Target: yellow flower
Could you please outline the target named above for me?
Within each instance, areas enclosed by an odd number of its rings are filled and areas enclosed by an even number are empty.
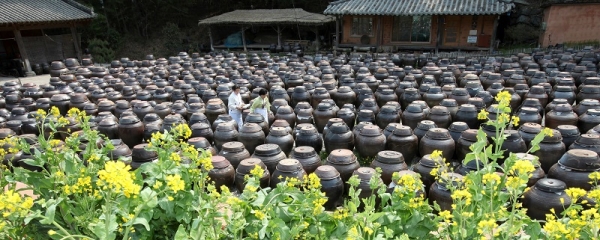
[[[69,110],[67,114],[68,117],[72,117],[74,118],[79,116],[80,110],[77,108],[73,108],[69,109]]]
[[[483,220],[479,222],[477,227],[478,227],[477,231],[479,234],[488,233],[493,233],[494,236],[498,234],[494,232],[494,229],[499,226],[497,225],[495,220],[493,219],[489,219],[487,220]]]
[[[434,159],[441,158],[443,154],[443,152],[439,150],[434,150],[430,155],[431,159]]]
[[[259,178],[263,176],[264,174],[264,169],[258,165],[254,165],[256,166],[250,171],[252,172],[250,172],[252,176],[259,177]]]
[[[181,158],[179,154],[175,152],[172,152],[170,155],[170,159],[176,163],[176,164],[180,164],[181,160]]]
[[[314,189],[320,189],[321,187],[320,179],[316,174],[312,173],[310,174],[309,174],[307,183],[309,188]]]
[[[174,132],[176,136],[187,138],[186,139],[190,137],[192,132],[191,131],[191,130],[187,124],[180,124],[176,126],[175,125]]]
[[[589,176],[590,180],[595,181],[596,181],[600,180],[600,172],[592,172]]]
[[[53,230],[49,230],[48,233],[49,236],[55,235],[57,233]]]
[[[470,205],[472,200],[472,194],[466,190],[462,189],[460,190],[455,190],[451,195],[452,199],[456,201],[459,200],[463,200],[464,198],[466,206],[467,205]]]
[[[8,190],[0,193],[0,212],[4,218],[8,218],[9,216],[24,217],[29,214],[29,210],[30,210],[34,203],[32,197],[23,197],[17,192],[13,190]],[[0,221],[1,222],[5,221]]]
[[[373,234],[373,230],[372,229],[368,227],[364,227],[365,234],[366,232],[368,236],[369,235]]]
[[[61,115],[59,110],[56,106],[52,106],[50,110],[50,114],[55,117],[57,118]]]
[[[520,118],[517,116],[512,116],[512,122],[514,126],[518,126],[519,124]]]
[[[541,131],[545,134],[544,135],[551,137],[553,137],[553,130],[549,128],[545,128]]]
[[[162,182],[158,181],[157,180],[153,186],[154,189],[157,190],[162,186]]]
[[[337,220],[341,220],[348,217],[348,214],[347,209],[343,208],[339,208],[341,209],[336,209],[336,210],[333,214],[333,218]]]
[[[576,201],[581,197],[583,197],[586,193],[586,191],[580,188],[570,188],[566,190],[565,189],[566,194],[574,201]]]
[[[449,223],[450,219],[452,219],[453,216],[451,212],[447,210],[446,210],[439,212],[439,214],[438,215],[444,219],[444,221]]]
[[[136,197],[139,193],[142,187],[134,182],[135,178],[135,174],[129,171],[131,167],[120,161],[110,161],[105,163],[104,169],[98,172],[98,186],[115,193],[122,193],[128,198]]]
[[[170,175],[166,177],[167,182],[167,186],[175,193],[177,193],[177,192],[185,189],[185,182],[182,180],[180,175],[176,174],[174,175]]]
[[[495,173],[487,173],[483,175],[483,183],[487,185],[488,184],[493,184],[500,183],[501,179],[499,175]]]
[[[597,201],[599,201],[600,199],[600,189],[594,189],[590,191],[587,196],[588,197]]]
[[[36,115],[40,118],[46,117],[47,114],[45,110],[41,109],[39,109],[36,111]]]
[[[515,177],[509,176],[511,177],[507,177],[506,183],[506,187],[510,189],[518,189],[523,186],[528,182],[526,181],[528,180],[517,177]]]
[[[70,121],[67,119],[63,117],[59,117],[58,120],[58,124],[60,125],[64,125],[62,126],[70,124]]]
[[[558,239],[562,239],[565,235],[569,234],[569,232],[566,225],[556,220],[549,220],[551,221],[547,221],[543,228],[543,230],[546,234],[548,236],[551,238]]]
[[[508,106],[510,102],[511,98],[511,94],[507,91],[502,91],[496,95],[495,99],[499,104],[500,105]]]
[[[259,220],[263,220],[266,216],[261,210],[254,210],[254,214],[256,218],[257,217]]]
[[[516,175],[523,174],[528,175],[535,171],[535,167],[532,163],[531,161],[525,160],[517,160],[511,168],[510,167],[509,173],[512,175]]]
[[[489,112],[488,112],[484,109],[483,109],[478,113],[477,118],[477,119],[482,120],[487,120],[488,118]]]
[[[172,201],[175,199],[171,196],[167,196],[168,201]]]
[[[351,240],[358,239],[360,237],[357,229],[356,226],[351,227],[348,233],[348,237],[345,239],[353,239]]]

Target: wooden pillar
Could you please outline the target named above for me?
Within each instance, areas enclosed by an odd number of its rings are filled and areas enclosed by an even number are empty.
[[[496,16],[494,20],[494,23],[492,32],[492,36],[490,42],[490,53],[492,53],[494,51],[495,47],[496,37],[498,24],[500,16]]]
[[[32,70],[31,65],[29,61],[25,46],[24,45],[21,34],[20,30],[18,28],[14,28],[13,32],[14,32],[15,39],[17,43],[19,51],[21,58],[24,62],[25,66],[26,76],[35,76],[35,74]]]
[[[79,60],[80,62],[82,59],[82,55],[79,38],[77,34],[77,31],[75,26],[73,25],[72,24],[70,28],[72,37],[75,50],[77,57]]]
[[[376,42],[376,51],[378,51],[381,44],[382,28],[383,30],[382,23],[382,17],[380,16],[378,16],[378,22]]]
[[[247,49],[245,37],[245,27],[242,27],[241,30],[242,40],[244,52],[247,52]]]
[[[281,30],[280,25],[277,25],[277,34],[278,46],[280,47],[284,47],[282,46],[281,35]]]
[[[210,50],[213,51],[214,51],[213,40],[211,29],[211,27],[212,26],[208,25],[208,33],[210,45]]]
[[[316,36],[315,44],[316,46],[316,52],[318,52],[320,48],[320,44],[319,27],[317,26],[314,28],[314,32]]]
[[[337,49],[339,45],[340,41],[339,39],[340,37],[339,29],[340,21],[341,16],[336,16],[335,19],[335,37],[334,41],[336,41],[332,44],[334,44],[334,56],[338,57],[337,56]]]
[[[436,55],[439,51],[439,47],[442,45],[443,41],[443,31],[445,23],[444,22],[444,16],[440,15],[438,15],[437,18],[438,18],[437,25],[436,50]]]

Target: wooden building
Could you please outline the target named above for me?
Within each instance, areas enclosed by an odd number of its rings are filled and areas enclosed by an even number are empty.
[[[391,50],[409,49],[422,50],[492,50],[495,44],[495,35],[500,15],[507,13],[515,6],[512,0],[339,0],[330,3],[324,13],[336,16],[336,34],[338,47],[376,47]]]
[[[0,0],[0,68],[11,68],[11,60],[17,58],[23,59],[27,75],[33,75],[32,64],[39,64],[74,57],[81,59],[82,54],[79,36],[76,31],[77,27],[90,22],[95,16],[93,10],[82,5],[73,0]]]

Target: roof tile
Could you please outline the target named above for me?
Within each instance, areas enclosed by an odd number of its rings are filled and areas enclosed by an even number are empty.
[[[511,0],[339,0],[329,4],[324,13],[332,15],[390,15],[394,16],[401,15],[480,15],[501,14],[510,11],[514,6]]]
[[[0,0],[0,25],[32,23],[51,22],[55,22],[74,21],[92,19],[95,15],[92,9],[86,7],[72,0]]]

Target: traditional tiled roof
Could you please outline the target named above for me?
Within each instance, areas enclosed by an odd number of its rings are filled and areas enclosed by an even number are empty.
[[[299,8],[292,9],[266,9],[244,10],[237,10],[198,21],[200,25],[207,24],[236,24],[259,25],[290,24],[311,25],[320,25],[325,23],[334,21],[333,17],[317,13],[311,13]]]
[[[78,3],[73,0],[0,0],[0,25],[25,24],[63,22],[89,20],[95,17],[93,10]]]
[[[511,10],[514,6],[511,0],[339,0],[329,4],[324,13],[332,15],[389,15],[393,16],[404,15],[493,15],[505,13]]]

